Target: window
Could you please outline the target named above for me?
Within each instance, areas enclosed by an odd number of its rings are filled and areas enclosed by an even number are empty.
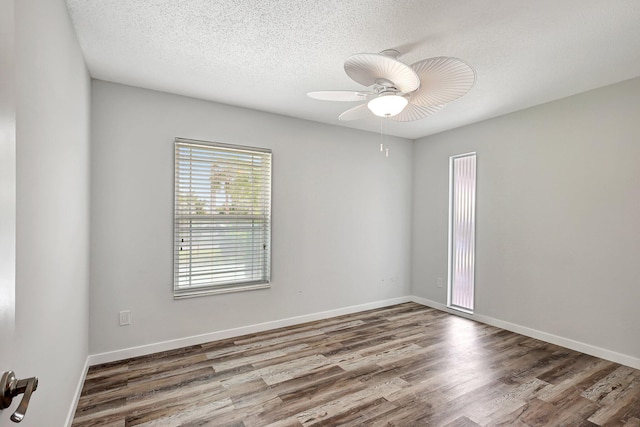
[[[475,255],[475,207],[476,185],[476,153],[469,153],[450,158],[450,207],[449,230],[449,282],[448,305],[452,308],[471,312],[474,308],[474,277]]]
[[[265,288],[269,287],[270,271],[271,150],[183,139],[177,138],[175,142],[175,203],[174,226],[174,297],[179,298],[206,294]]]

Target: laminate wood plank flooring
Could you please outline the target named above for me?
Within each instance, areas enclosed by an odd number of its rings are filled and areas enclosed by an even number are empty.
[[[458,427],[481,426],[607,426],[640,427],[640,371],[621,365],[413,303],[398,305],[91,367],[88,371],[73,423],[73,427],[94,426],[273,426],[437,426]]]

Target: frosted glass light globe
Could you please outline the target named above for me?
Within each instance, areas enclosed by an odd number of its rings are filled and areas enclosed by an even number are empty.
[[[377,116],[384,117],[389,117],[397,115],[405,108],[408,103],[407,99],[398,95],[391,94],[389,95],[383,95],[373,99],[367,104],[370,111]]]

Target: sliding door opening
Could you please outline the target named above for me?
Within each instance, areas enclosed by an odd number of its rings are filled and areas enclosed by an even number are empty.
[[[476,153],[471,153],[450,157],[449,235],[449,264],[448,303],[449,307],[467,312],[472,312],[474,308],[474,278],[475,256],[475,207],[476,185]]]

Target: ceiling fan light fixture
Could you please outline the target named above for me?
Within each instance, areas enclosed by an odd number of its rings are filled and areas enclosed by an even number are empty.
[[[386,50],[379,53],[363,53],[352,55],[345,60],[344,69],[347,75],[356,82],[371,89],[360,91],[319,91],[307,93],[310,98],[331,101],[362,101],[362,103],[345,111],[337,117],[341,121],[349,121],[368,118],[372,114],[400,122],[421,120],[441,110],[446,104],[463,96],[471,89],[475,82],[476,74],[473,68],[462,59],[450,57],[437,57],[424,59],[409,66],[397,59],[399,52],[395,50]]]
[[[380,117],[391,117],[401,113],[403,109],[407,106],[408,100],[404,97],[393,94],[383,95],[373,99],[368,102],[367,106],[372,113]]]

